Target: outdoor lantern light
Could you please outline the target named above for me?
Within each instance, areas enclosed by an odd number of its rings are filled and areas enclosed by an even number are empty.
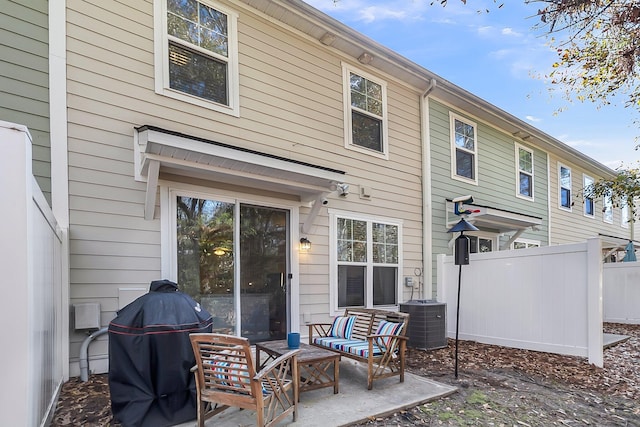
[[[468,222],[462,217],[459,222],[450,229],[448,231],[449,233],[460,232],[460,236],[456,238],[454,248],[455,246],[454,259],[455,265],[459,266],[457,303],[456,324],[455,360],[455,378],[458,378],[458,346],[459,324],[460,302],[461,279],[462,265],[466,265],[469,264],[469,247],[470,245],[469,238],[463,234],[466,231],[476,231],[479,229],[469,222]]]
[[[305,239],[304,237],[300,239],[300,250],[302,251],[306,251],[310,250],[311,246],[311,242],[306,238]]]
[[[224,247],[215,247],[213,251],[213,254],[217,256],[222,256],[230,252],[230,250]]]

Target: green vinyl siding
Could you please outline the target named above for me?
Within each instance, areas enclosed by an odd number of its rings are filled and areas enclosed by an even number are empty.
[[[48,2],[44,0],[35,0],[26,3],[20,2],[4,1],[0,18],[0,67],[2,71],[0,75],[0,120],[20,124],[27,126],[33,139],[33,173],[50,204],[50,143],[49,120],[48,27]]]
[[[499,130],[461,111],[453,110],[434,99],[429,100],[429,120],[431,159],[432,205],[433,282],[435,289],[436,258],[437,254],[453,254],[447,243],[453,236],[447,232],[446,221],[446,200],[465,195],[472,195],[475,204],[535,217],[542,218],[542,224],[536,232],[529,229],[522,234],[521,238],[539,241],[543,246],[548,244],[548,198],[547,157],[546,153],[522,141],[516,140],[511,134]],[[451,152],[449,111],[462,118],[476,123],[478,154],[477,185],[451,178]],[[515,152],[516,142],[522,146],[533,151],[534,173],[534,201],[517,197],[517,169]],[[503,236],[501,242],[509,239]]]

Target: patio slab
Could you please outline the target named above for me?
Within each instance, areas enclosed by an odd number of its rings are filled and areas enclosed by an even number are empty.
[[[457,388],[436,382],[427,378],[405,373],[405,381],[401,384],[397,376],[375,381],[372,390],[367,390],[367,377],[366,366],[344,358],[340,363],[340,392],[334,395],[332,387],[301,393],[297,422],[293,423],[291,417],[287,417],[280,425],[312,427],[332,427],[345,426],[366,420],[370,417],[389,415],[395,412],[440,398],[456,392]],[[251,411],[230,409],[211,418],[204,424],[208,427],[234,427],[255,425],[255,413]],[[182,424],[178,427],[193,427],[196,421]]]

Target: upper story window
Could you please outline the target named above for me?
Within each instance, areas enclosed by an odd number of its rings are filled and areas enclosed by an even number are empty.
[[[155,0],[155,84],[157,93],[207,108],[237,116],[239,112],[237,49],[237,15],[211,1],[205,0]]]
[[[593,188],[594,180],[591,176],[583,175],[583,191],[585,192],[584,201],[584,216],[595,217],[594,198],[585,194],[589,194],[592,188]]]
[[[534,174],[533,151],[516,144],[517,180],[517,192],[518,197],[526,198],[532,200],[534,196]]]
[[[332,303],[333,309],[354,306],[362,307],[397,306],[399,299],[399,274],[401,262],[401,224],[390,222],[386,220],[330,213],[332,232],[332,265]]]
[[[564,209],[571,210],[572,204],[572,186],[571,169],[563,165],[559,165],[559,197],[560,207]]]
[[[477,184],[477,139],[476,124],[450,112],[450,119],[452,171],[452,177]]]
[[[353,149],[387,159],[388,158],[387,127],[386,84],[362,72],[350,68],[346,65],[343,66],[345,113],[345,148]]]
[[[605,195],[603,198],[603,221],[607,223],[613,223],[613,204],[611,195]]]
[[[621,216],[621,226],[627,228],[628,228],[629,224],[629,206],[627,200],[628,199],[624,199],[620,202]]]

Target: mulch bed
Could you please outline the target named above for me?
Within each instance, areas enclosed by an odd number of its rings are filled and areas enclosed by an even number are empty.
[[[379,419],[373,419],[359,425],[393,426],[416,425],[595,425],[640,425],[640,325],[605,324],[605,332],[631,336],[629,340],[604,350],[604,369],[591,365],[583,358],[508,348],[465,341],[459,341],[459,379],[454,378],[454,343],[451,339],[447,348],[431,351],[409,349],[407,367],[408,371],[434,380],[459,386],[461,391],[444,400]],[[118,426],[111,413],[107,374],[90,375],[88,382],[73,378],[63,385],[52,424],[53,427],[70,426]],[[519,394],[526,396],[525,390],[535,390],[536,399],[524,399]],[[575,400],[574,414],[569,402],[564,405],[554,399]],[[614,409],[601,403],[612,401]],[[507,423],[497,422],[506,418]]]

